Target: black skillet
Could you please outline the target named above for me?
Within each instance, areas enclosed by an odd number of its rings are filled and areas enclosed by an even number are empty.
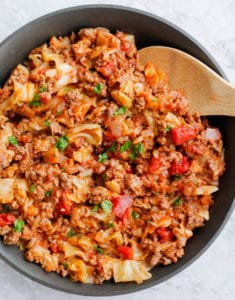
[[[174,47],[185,51],[199,59],[213,69],[219,74],[226,78],[223,72],[208,52],[196,41],[189,35],[174,25],[163,19],[149,13],[129,8],[110,5],[89,5],[70,8],[58,11],[37,19],[18,30],[0,44],[0,86],[2,86],[10,73],[18,63],[24,62],[30,50],[49,40],[50,36],[69,35],[72,31],[77,32],[80,28],[101,26],[106,27],[113,31],[119,30],[134,34],[136,38],[137,47],[140,48],[152,45],[165,45]],[[26,261],[17,247],[5,246],[0,240],[0,257],[11,266],[29,278],[49,287],[59,290],[80,295],[101,296],[109,296],[125,294],[142,290],[157,284],[175,275],[199,257],[205,251],[222,229],[231,214],[233,205],[233,199],[235,195],[235,117],[210,117],[211,124],[217,125],[222,132],[225,150],[226,171],[220,181],[220,190],[214,195],[215,203],[210,211],[210,219],[206,226],[196,231],[193,237],[188,241],[183,258],[176,264],[161,267],[156,267],[151,271],[152,278],[139,285],[135,283],[128,283],[116,284],[111,281],[98,286],[75,283],[54,273],[45,273],[38,265]]]

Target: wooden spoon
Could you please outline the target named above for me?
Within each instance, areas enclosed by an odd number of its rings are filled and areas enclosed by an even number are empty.
[[[166,76],[169,80],[171,89],[183,89],[187,98],[190,102],[191,109],[193,112],[197,112],[201,115],[216,115],[235,116],[235,88],[204,64],[190,55],[184,52],[174,48],[159,46],[150,46],[142,49],[138,51],[139,59],[139,63],[144,64],[151,62],[164,72]]]

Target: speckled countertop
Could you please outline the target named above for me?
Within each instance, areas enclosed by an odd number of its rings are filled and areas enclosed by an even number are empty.
[[[61,0],[0,0],[0,42],[17,29],[28,22],[47,13],[63,8],[76,5],[100,3],[107,4],[118,4],[142,9],[168,19],[185,30],[197,39],[214,57],[223,69],[231,82],[235,85],[235,0],[134,0],[91,1]],[[196,262],[176,276],[157,286],[137,293],[124,296],[118,296],[114,299],[127,300],[151,300],[155,299],[180,300],[199,300],[216,299],[231,300],[235,298],[235,210],[230,219],[220,235],[212,245]],[[38,300],[45,299],[56,300],[95,299],[93,298],[66,294],[45,287],[30,280],[9,267],[5,262],[0,261],[0,300]]]

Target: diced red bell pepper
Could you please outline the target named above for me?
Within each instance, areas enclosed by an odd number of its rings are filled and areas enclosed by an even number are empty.
[[[47,103],[51,100],[51,96],[50,93],[46,92],[42,92],[40,95],[40,101],[44,104],[49,104]]]
[[[6,213],[1,213],[0,216],[0,227],[2,227],[6,225],[12,225],[16,219],[16,216],[12,214]]]
[[[183,126],[176,128],[172,128],[171,131],[171,136],[173,141],[175,145],[180,145],[190,140],[195,138],[196,136],[196,132],[194,128],[187,126]]]
[[[111,142],[116,141],[116,137],[113,135],[111,131],[105,131],[104,133],[104,137],[105,141],[110,141]]]
[[[59,253],[60,251],[60,245],[58,243],[54,243],[50,245],[50,250],[51,248],[52,253]]]
[[[126,169],[126,173],[129,174],[133,174],[133,171],[131,167],[128,169]]]
[[[186,156],[183,156],[181,160],[177,161],[173,161],[169,170],[169,173],[172,175],[177,175],[186,173],[190,168],[190,163]]]
[[[148,173],[152,175],[153,174],[157,171],[162,164],[162,161],[160,157],[157,158],[153,157],[150,162],[149,166],[148,167]]]
[[[57,206],[59,213],[61,213],[63,215],[70,215],[71,213],[72,208],[73,204],[70,200],[66,199],[65,194],[66,196],[66,191],[63,191],[62,194],[61,199],[60,199],[58,204]]]
[[[168,241],[172,241],[173,237],[173,233],[172,232],[169,228],[163,227],[159,227],[158,229],[157,227],[157,231],[156,229],[158,235],[160,239],[159,238],[160,243],[163,243]]]
[[[106,78],[109,78],[114,71],[116,67],[115,64],[116,63],[112,60],[108,62],[107,63],[107,64],[99,68],[99,72]]]
[[[133,258],[133,248],[125,246],[119,246],[118,249],[118,251],[125,259],[130,260]]]
[[[123,218],[128,208],[130,208],[132,205],[133,200],[131,196],[127,195],[121,195],[112,199],[113,205],[112,209],[116,216],[120,218]]]
[[[20,142],[24,143],[24,144],[29,142],[30,140],[30,136],[26,134],[24,134],[20,136],[19,139]]]

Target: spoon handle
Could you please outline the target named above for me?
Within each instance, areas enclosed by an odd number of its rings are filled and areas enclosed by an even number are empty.
[[[206,115],[218,115],[231,116],[235,116],[235,88],[222,78],[216,74],[218,77],[216,81],[214,77],[214,73],[210,81],[211,93],[210,91],[209,96],[207,99],[208,104],[203,107],[203,114]],[[199,113],[200,112],[200,108],[198,108]],[[207,111],[204,110],[207,109]]]

